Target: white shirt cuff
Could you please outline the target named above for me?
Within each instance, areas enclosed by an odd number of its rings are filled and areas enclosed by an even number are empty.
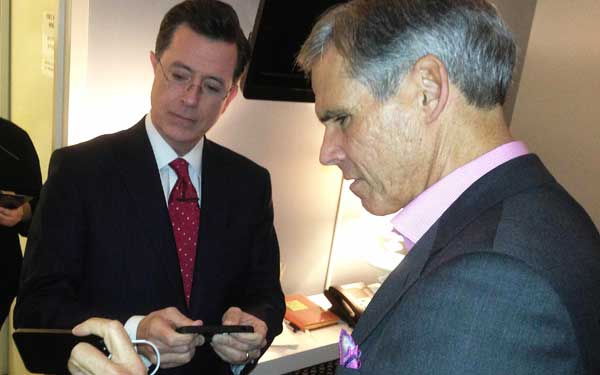
[[[136,340],[137,338],[137,329],[140,323],[146,316],[131,316],[127,321],[124,326],[125,329],[131,341]],[[142,360],[147,369],[152,365],[152,362],[143,355],[139,354],[139,356]],[[137,353],[137,347],[134,347],[136,351]]]
[[[132,341],[137,339],[137,329],[140,323],[145,317],[146,316],[131,316],[127,321],[124,326],[125,329],[128,335]]]

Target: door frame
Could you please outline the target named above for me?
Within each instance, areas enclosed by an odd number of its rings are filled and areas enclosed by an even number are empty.
[[[0,82],[3,82],[0,85],[0,117],[9,118],[10,114],[9,112],[10,104],[9,92],[10,82],[9,83],[10,71],[9,62],[10,58],[9,54],[10,50],[10,0],[0,0]]]

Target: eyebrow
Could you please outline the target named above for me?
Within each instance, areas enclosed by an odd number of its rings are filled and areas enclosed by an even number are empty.
[[[225,80],[222,78],[218,76],[208,75],[201,75],[201,80],[204,81],[205,79],[209,79],[214,80],[218,82],[223,86],[226,86]],[[182,62],[176,61],[170,64],[173,66],[177,68],[181,68],[186,70],[193,74],[196,73],[192,68]]]
[[[319,119],[322,123],[325,123],[334,118],[336,118],[342,116],[348,115],[348,111],[347,111],[343,109],[339,109],[335,110],[328,110],[323,113],[324,114],[319,114],[317,115]]]

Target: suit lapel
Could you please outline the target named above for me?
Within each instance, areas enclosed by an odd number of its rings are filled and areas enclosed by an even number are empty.
[[[144,234],[144,238],[139,241],[145,241],[156,260],[166,266],[162,267],[169,284],[168,288],[174,291],[179,291],[182,300],[180,305],[185,305],[183,287],[179,270],[179,263],[175,249],[175,244],[170,221],[158,170],[152,149],[145,130],[144,119],[131,128],[121,133],[114,145],[115,169],[122,179],[134,210],[137,211],[138,223],[131,223],[132,227],[139,226]],[[147,254],[140,254],[141,259],[147,258]]]
[[[206,249],[206,246],[215,246],[225,226],[228,210],[226,165],[219,159],[216,150],[216,145],[212,142],[205,138],[204,148],[202,162],[202,184],[201,219],[199,231],[199,249]]]
[[[229,211],[228,187],[228,180],[225,162],[219,158],[219,154],[216,145],[205,137],[203,149],[202,164],[201,198],[200,221],[198,235],[198,241],[193,284],[190,302],[190,310],[194,312],[199,310],[205,301],[197,292],[203,289],[199,286],[201,274],[214,271],[205,266],[217,264],[220,253],[217,249],[221,249],[220,242],[226,234]]]
[[[436,235],[438,225],[434,225],[411,250],[405,258],[388,276],[369,304],[364,314],[364,318],[360,319],[352,335],[359,346],[374,330],[388,312],[399,300],[409,288],[419,277],[429,257]]]
[[[388,277],[369,304],[363,317],[357,325],[353,333],[354,340],[359,344],[366,340],[388,313],[412,285],[418,280],[431,257],[442,250],[451,240],[484,211],[509,197],[525,190],[555,181],[536,155],[531,154],[516,158],[498,167],[477,181],[454,202],[442,216],[415,245],[408,255]]]

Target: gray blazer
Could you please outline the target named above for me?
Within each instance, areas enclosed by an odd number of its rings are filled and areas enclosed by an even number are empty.
[[[535,155],[526,155],[505,163],[487,174],[470,187],[443,215],[415,246],[401,264],[391,273],[374,298],[353,332],[353,336],[362,351],[362,366],[360,370],[338,368],[337,374],[437,374],[508,374],[513,375],[600,374],[600,235],[587,214],[554,179]]]

